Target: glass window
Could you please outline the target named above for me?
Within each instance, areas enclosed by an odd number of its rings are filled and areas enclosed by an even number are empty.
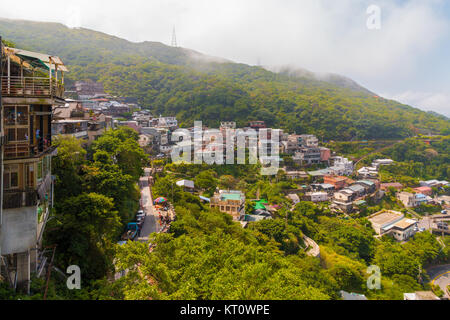
[[[16,129],[12,128],[13,129],[7,129],[8,133],[8,141],[16,141]]]
[[[17,131],[17,141],[28,141],[28,128],[18,128]]]
[[[4,168],[4,173],[3,177],[4,187],[6,189],[11,189],[18,188],[19,186],[19,165],[5,165]]]
[[[33,188],[34,186],[34,164],[28,164],[25,169],[26,171],[26,186],[30,188]]]
[[[15,125],[16,117],[16,111],[15,107],[7,106],[8,107],[4,107],[5,125]]]
[[[11,188],[17,188],[19,186],[18,181],[18,172],[11,172],[10,174],[11,184]]]
[[[17,106],[16,114],[17,116],[17,124],[22,125],[28,125],[28,106]]]

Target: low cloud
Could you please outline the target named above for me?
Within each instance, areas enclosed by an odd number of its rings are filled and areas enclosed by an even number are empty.
[[[401,93],[389,96],[389,94],[387,97],[400,102],[406,104],[419,108],[426,111],[434,111],[446,116],[450,118],[450,94],[443,93],[423,92],[417,92],[408,91]]]

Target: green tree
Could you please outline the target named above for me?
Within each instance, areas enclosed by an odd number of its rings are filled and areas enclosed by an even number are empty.
[[[45,238],[47,244],[56,244],[58,253],[57,260],[57,265],[64,269],[68,266],[74,264],[79,266],[85,280],[97,279],[104,276],[110,267],[110,260],[112,244],[118,235],[121,227],[120,220],[117,211],[113,210],[114,205],[112,199],[95,193],[90,193],[68,198],[56,205],[55,220],[50,220]]]

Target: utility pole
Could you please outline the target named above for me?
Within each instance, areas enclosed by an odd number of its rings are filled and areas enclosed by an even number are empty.
[[[47,274],[46,285],[43,300],[45,300],[47,299],[47,295],[49,283],[50,278],[51,274],[51,271],[53,267],[54,257],[55,257],[56,245],[53,246],[53,251],[52,255],[51,260],[48,267]]]

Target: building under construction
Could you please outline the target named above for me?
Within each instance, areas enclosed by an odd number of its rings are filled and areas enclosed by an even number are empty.
[[[68,71],[60,59],[54,56],[1,46],[0,80],[1,126],[1,143],[0,167],[3,178],[1,182],[0,235],[0,264],[1,275],[14,289],[29,293],[31,273],[42,274],[45,266],[45,260],[41,251],[42,236],[53,202],[53,179],[51,173],[51,158],[57,153],[52,143],[51,129],[52,121],[52,110],[54,106],[64,105],[64,72]]]

